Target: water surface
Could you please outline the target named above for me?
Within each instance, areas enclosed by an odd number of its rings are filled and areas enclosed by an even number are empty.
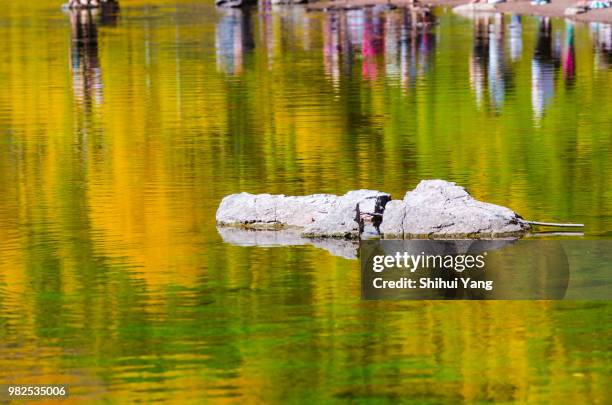
[[[612,33],[609,25],[498,16],[467,18],[437,9],[437,25],[399,10],[371,9],[329,14],[309,13],[300,8],[223,10],[199,1],[125,1],[119,15],[63,14],[54,0],[6,3],[0,12],[0,300],[0,381],[70,383],[74,401],[103,402],[158,401],[354,403],[559,402],[603,403],[609,395],[611,306],[601,302],[361,302],[358,263],[310,246],[274,248],[241,247],[224,244],[214,225],[214,213],[222,196],[239,191],[302,194],[372,188],[387,191],[399,198],[422,178],[444,178],[465,185],[476,198],[511,207],[530,220],[585,223],[585,238],[610,238],[612,227],[612,97]]]

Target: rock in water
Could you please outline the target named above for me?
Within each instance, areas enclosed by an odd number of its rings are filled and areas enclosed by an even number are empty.
[[[520,236],[530,229],[529,224],[513,211],[504,207],[475,200],[464,188],[443,180],[427,180],[420,183],[414,190],[407,193],[403,200],[391,200],[389,194],[373,190],[359,190],[349,192],[342,196],[323,194],[296,197],[281,195],[239,193],[224,197],[217,211],[216,219],[219,226],[230,226],[248,229],[271,230],[290,229],[299,230],[300,236],[309,238],[328,237],[355,239],[382,235],[386,238],[397,238],[404,239],[429,237],[436,238],[475,238]]]
[[[407,192],[403,200],[393,200],[386,205],[383,220],[380,226],[380,233],[386,238],[407,238],[432,237],[436,238],[489,237],[518,236],[526,232],[531,227],[520,216],[508,208],[476,200],[462,187],[458,186],[454,183],[441,180],[425,180],[420,182],[414,190]]]
[[[216,222],[222,226],[233,226],[254,229],[300,229],[303,236],[318,237],[358,238],[365,225],[369,223],[377,224],[383,212],[385,204],[392,198],[388,194],[373,190],[359,190],[349,192],[342,196],[326,194],[319,194],[297,197],[293,196],[243,193],[230,195],[223,199],[216,213]]]
[[[338,197],[333,203],[327,214],[322,216],[317,220],[310,223],[304,227],[303,235],[307,237],[324,237],[322,236],[345,238],[358,238],[367,224],[375,224],[378,218],[382,216],[385,206],[392,197],[388,194],[372,190],[357,190],[351,191],[342,196]]]

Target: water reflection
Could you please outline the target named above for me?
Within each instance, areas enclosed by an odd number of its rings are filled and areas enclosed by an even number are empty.
[[[96,18],[98,13],[97,10],[86,9],[84,10],[70,10],[71,34],[72,43],[71,50],[71,58],[73,81],[73,89],[75,98],[90,111],[92,104],[99,105],[102,101],[102,78],[98,54],[98,30]]]
[[[386,6],[366,7],[349,10],[337,9],[322,14],[319,25],[312,15],[297,7],[288,12],[277,13],[269,2],[260,2],[257,19],[253,20],[250,10],[220,10],[223,14],[216,27],[216,55],[218,69],[227,74],[238,74],[243,71],[245,55],[259,43],[266,49],[268,68],[273,69],[275,58],[279,58],[279,49],[273,45],[280,38],[283,49],[298,42],[304,50],[309,50],[319,28],[322,35],[322,59],[325,74],[334,89],[338,90],[342,79],[351,76],[354,68],[358,69],[362,78],[368,81],[398,82],[404,90],[414,84],[416,78],[427,75],[433,62],[437,42],[436,21],[433,13],[427,9],[393,9]],[[473,23],[472,51],[469,55],[469,81],[478,107],[482,108],[487,98],[487,110],[502,113],[508,95],[514,91],[515,65],[521,61],[524,51],[524,18],[518,15],[505,16],[499,13],[477,13],[468,16]],[[534,49],[531,59],[531,92],[533,117],[537,125],[555,96],[556,74],[562,67],[563,81],[568,86],[573,86],[576,76],[574,22],[565,21],[565,33],[554,32],[551,19],[547,17],[538,17]],[[610,56],[610,25],[592,24],[591,29],[596,49],[595,56],[599,67],[608,67]],[[259,24],[257,30],[252,27],[253,23]],[[292,41],[283,39],[292,36]]]
[[[511,17],[511,21],[509,27],[510,34],[509,38],[510,58],[512,62],[517,62],[521,58],[523,51],[523,41],[522,16],[514,14]]]
[[[79,110],[76,121],[77,133],[81,140],[85,140],[87,136],[91,131],[94,122],[93,115],[103,103],[103,84],[102,71],[99,56],[99,39],[98,28],[102,26],[115,26],[118,20],[119,12],[119,7],[118,3],[112,1],[103,3],[100,8],[89,9],[85,8],[76,8],[67,11],[69,15],[71,30],[71,40],[70,55],[72,78],[72,87],[74,99]],[[87,150],[86,146],[83,151]]]
[[[354,260],[358,259],[359,242],[354,240],[350,240],[330,238],[304,238],[299,231],[289,230],[270,231],[262,230],[250,230],[228,227],[217,227],[217,230],[225,243],[231,244],[237,246],[271,247],[292,246],[299,246],[310,245],[326,251],[333,256]]]
[[[566,86],[570,86],[574,84],[576,69],[575,63],[576,63],[575,55],[574,42],[574,23],[568,20],[566,23],[566,27],[565,40],[563,50],[562,63],[563,73],[564,79]]]
[[[219,70],[229,74],[242,74],[245,54],[254,49],[254,41],[253,37],[251,12],[249,8],[224,8],[219,10],[222,14],[217,25],[216,34],[217,66]]]
[[[349,75],[356,58],[360,60],[360,71],[363,79],[374,81],[381,77],[398,79],[404,88],[417,76],[423,75],[427,72],[435,47],[436,37],[432,30],[435,22],[433,15],[429,10],[411,11],[407,9],[391,10],[384,6],[371,7],[351,10],[339,10],[325,14],[323,24],[323,51],[326,75],[334,86],[338,85],[341,75]]]
[[[345,46],[348,44],[340,42],[341,33],[346,29],[346,20],[341,20],[339,21],[337,13],[327,13],[323,22],[323,42],[324,40],[323,52],[324,58],[323,58],[325,73],[337,87],[340,75],[340,60],[339,56],[345,48],[346,52],[350,52],[350,46]],[[349,67],[348,62],[351,59],[350,56],[342,59],[348,63],[345,66]],[[346,40],[347,36],[343,34],[342,38]],[[343,27],[340,27],[341,22],[344,22]]]
[[[101,105],[103,84],[98,52],[98,26],[116,26],[119,14],[119,5],[115,2],[104,2],[100,8],[86,9],[72,9],[68,11],[71,25],[71,59],[73,82],[73,89],[76,100],[88,110],[91,110],[92,105]]]
[[[363,20],[363,31],[361,51],[362,57],[362,76],[366,79],[377,79],[379,67],[378,64],[379,60],[378,56],[382,54],[384,49],[383,28],[383,19],[381,7],[367,8]]]
[[[559,53],[557,47],[553,47],[552,27],[551,20],[547,17],[541,17],[538,26],[537,40],[532,60],[532,106],[534,115],[536,122],[540,120],[547,105],[552,101],[555,90],[555,72],[559,64]]]
[[[468,60],[472,51],[472,21],[441,13],[439,25],[419,28],[403,10],[380,11],[384,44],[375,80],[362,80],[363,10],[346,11],[346,37],[340,41],[338,89],[325,74],[323,26],[326,15],[277,9],[251,18],[253,50],[243,52],[241,80],[234,80],[234,68],[217,70],[216,33],[220,19],[212,4],[194,0],[155,0],[151,7],[132,4],[122,15],[118,29],[103,28],[97,19],[97,43],[70,43],[71,20],[54,15],[57,1],[13,2],[4,10],[11,24],[1,24],[0,169],[0,380],[69,383],[74,402],[160,402],[180,398],[180,402],[225,401],[288,403],[307,398],[312,402],[392,402],[401,398],[441,403],[478,402],[551,402],[572,393],[573,402],[605,403],[609,307],[585,303],[424,303],[361,303],[358,264],[308,246],[262,249],[224,244],[214,227],[214,213],[222,196],[239,191],[304,194],[374,187],[390,191],[397,199],[421,178],[442,177],[463,183],[481,199],[512,207],[531,219],[584,221],[589,238],[610,234],[610,172],[610,70],[601,69],[607,39],[586,26],[575,24],[575,91],[558,91],[547,110],[551,119],[535,131],[531,118],[531,65],[538,21],[523,17],[523,54],[515,65],[504,59],[504,66],[513,70],[514,93],[507,92],[502,113],[490,115],[476,108],[469,84]],[[104,102],[95,105],[96,94],[72,88],[73,74],[87,79],[85,62],[100,74]],[[97,132],[79,148],[74,139],[85,120],[93,120]],[[87,114],[77,96],[89,99],[94,114]],[[71,50],[82,58],[71,69]],[[564,21],[553,21],[555,28],[564,33]],[[410,92],[401,89],[402,80],[409,80]],[[581,250],[572,259],[582,264]]]
[[[479,14],[474,16],[473,50],[470,59],[470,80],[475,96],[478,107],[482,107],[484,97],[488,93],[491,106],[494,110],[499,110],[503,106],[506,89],[506,73],[504,58],[504,40],[505,28],[502,14]]]
[[[258,33],[261,38],[262,47],[265,51],[266,58],[268,62],[267,66],[269,70],[272,69],[274,58],[274,33],[273,29],[274,27],[272,5],[270,1],[264,0],[258,2],[259,24],[259,28]]]
[[[429,70],[435,50],[436,42],[436,37],[434,30],[435,19],[428,9],[426,9],[421,12],[413,11],[409,13],[405,10],[398,20],[398,25],[400,34],[400,52],[396,55],[391,56],[390,59],[399,60],[402,86],[405,90],[418,77],[424,76]]]
[[[504,41],[505,29],[503,15],[497,13],[494,17],[494,22],[489,28],[490,32],[489,47],[489,53],[488,80],[490,92],[491,102],[496,110],[500,110],[503,106],[505,97],[507,90],[507,83],[510,79],[509,72],[505,65]]]
[[[612,24],[592,23],[590,25],[592,36],[593,34],[595,45],[595,51],[596,65],[601,68],[608,68],[612,67]]]

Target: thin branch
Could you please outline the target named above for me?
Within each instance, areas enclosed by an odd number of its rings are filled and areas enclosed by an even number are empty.
[[[584,224],[572,223],[552,223],[548,222],[528,221],[524,221],[527,223],[531,225],[541,226],[562,227],[584,227]]]

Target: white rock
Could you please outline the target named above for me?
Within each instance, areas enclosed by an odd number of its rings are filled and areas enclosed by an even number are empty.
[[[463,187],[458,186],[454,183],[441,180],[423,180],[413,191],[407,192],[402,202],[391,201],[387,204],[380,230],[385,238],[444,237],[496,237],[522,234],[529,229],[529,225],[518,215],[508,208],[475,200]]]
[[[239,193],[224,197],[217,211],[216,219],[219,226],[229,226],[249,229],[268,230],[293,229],[299,231],[300,236],[309,238],[328,237],[348,239],[378,237],[380,232],[385,238],[469,238],[518,236],[529,230],[529,224],[513,211],[504,207],[475,200],[464,188],[443,180],[429,180],[420,182],[414,190],[407,192],[403,200],[389,200],[391,195],[373,190],[355,190],[341,196],[322,194],[296,197],[281,195]]]
[[[406,206],[403,200],[392,200],[386,204],[382,222],[379,229],[381,234],[388,238],[397,239],[402,239],[404,234],[403,228],[403,224],[406,211]]]
[[[255,195],[247,193],[233,194],[223,199],[216,213],[216,222],[222,226],[234,226],[253,229],[283,229],[300,228],[307,237],[329,237],[358,238],[366,218],[362,218],[362,210],[364,215],[372,217],[381,215],[385,204],[391,198],[388,194],[373,190],[356,190],[341,196],[325,194],[318,194],[298,197],[279,195],[261,194]]]

